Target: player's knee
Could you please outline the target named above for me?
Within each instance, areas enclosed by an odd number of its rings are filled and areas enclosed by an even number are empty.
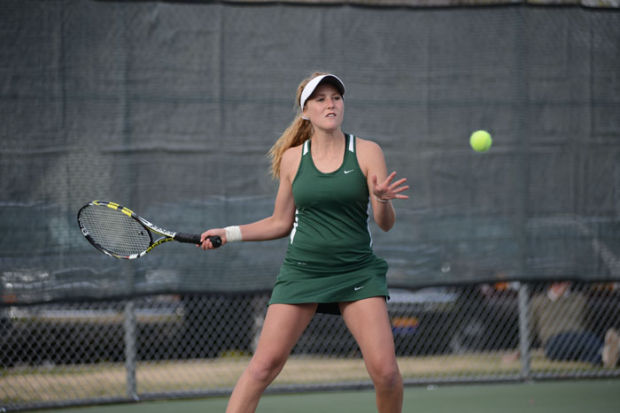
[[[373,382],[376,387],[384,389],[393,389],[398,388],[402,386],[402,378],[397,365],[385,365],[376,367],[373,372],[371,375]]]
[[[282,369],[284,365],[285,360],[280,360],[276,358],[268,359],[252,360],[248,367],[248,373],[253,380],[263,383],[270,383],[279,373]]]

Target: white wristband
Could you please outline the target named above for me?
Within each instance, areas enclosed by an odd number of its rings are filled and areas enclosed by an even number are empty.
[[[375,199],[379,202],[382,203],[387,203],[391,201],[389,200],[385,200],[380,198],[375,195],[374,194]]]
[[[225,230],[226,242],[235,242],[242,241],[242,236],[241,231],[239,226],[227,226],[229,227],[225,227]]]

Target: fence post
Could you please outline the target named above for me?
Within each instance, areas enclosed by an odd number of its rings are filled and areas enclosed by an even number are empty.
[[[138,401],[136,375],[136,320],[133,300],[128,300],[125,305],[124,312],[124,334],[125,356],[126,382],[126,389],[127,395],[131,400]]]
[[[521,362],[521,379],[529,379],[531,374],[530,367],[531,368],[529,322],[529,293],[527,284],[520,282],[519,285],[518,295],[519,313],[520,358]]]

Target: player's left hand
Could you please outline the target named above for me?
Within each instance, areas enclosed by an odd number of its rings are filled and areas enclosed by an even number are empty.
[[[382,183],[378,183],[378,179],[376,175],[372,175],[373,190],[373,194],[379,201],[388,201],[392,199],[408,199],[409,196],[401,193],[409,189],[409,185],[405,185],[407,178],[402,178],[392,182],[396,176],[396,171],[393,171]]]

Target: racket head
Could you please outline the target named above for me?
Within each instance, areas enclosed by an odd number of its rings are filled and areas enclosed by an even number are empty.
[[[85,205],[79,210],[77,218],[80,230],[89,243],[102,252],[115,258],[126,259],[135,259],[144,255],[157,244],[162,243],[162,238],[155,243],[151,232],[134,212],[127,208],[113,202],[93,201]]]

